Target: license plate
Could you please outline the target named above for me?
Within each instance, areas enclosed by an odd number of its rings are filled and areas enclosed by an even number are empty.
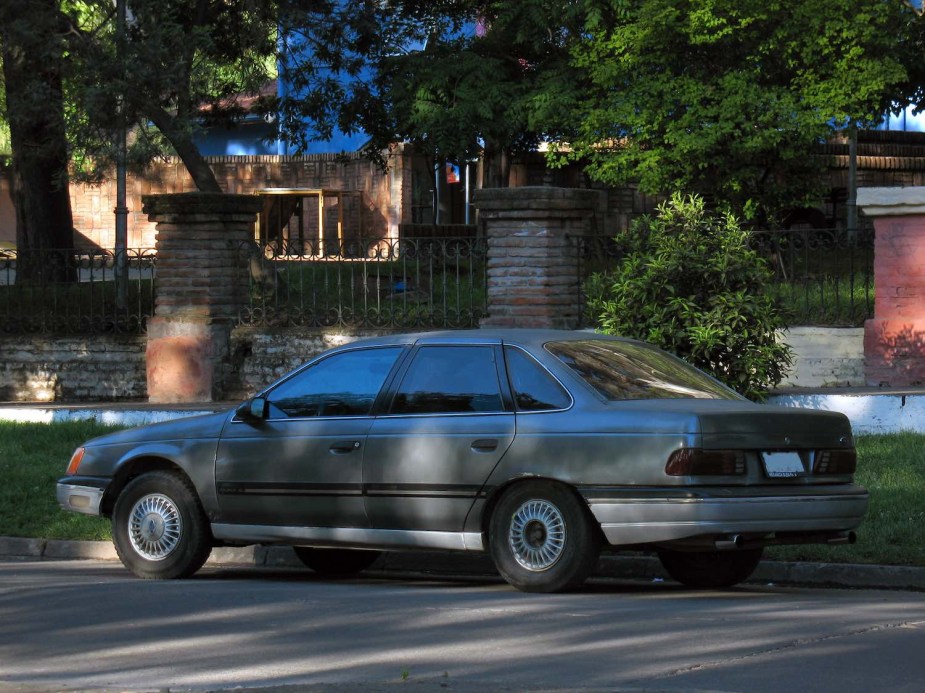
[[[801,458],[799,454],[795,452],[764,452],[762,455],[766,473],[769,478],[791,478],[799,476],[805,473],[805,469]]]

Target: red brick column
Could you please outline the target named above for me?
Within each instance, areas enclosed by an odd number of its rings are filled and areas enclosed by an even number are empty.
[[[487,270],[488,316],[481,321],[481,326],[536,327],[571,329],[580,325],[580,309],[577,247],[574,238],[590,234],[595,213],[602,201],[601,193],[593,190],[544,187],[523,187],[476,190],[474,202],[485,228],[488,243]]]
[[[221,379],[216,375],[228,351],[230,332],[239,311],[248,299],[248,243],[253,242],[253,223],[262,203],[257,196],[204,193],[182,193],[143,197],[144,211],[156,225],[157,271],[157,294],[154,317],[148,322],[148,340],[146,352],[148,397],[151,402],[165,403],[210,401],[221,398]]]
[[[874,318],[865,322],[865,378],[868,385],[897,387],[925,385],[925,187],[907,188],[863,188],[858,191],[858,203],[874,221],[875,232],[874,261],[875,305]]]

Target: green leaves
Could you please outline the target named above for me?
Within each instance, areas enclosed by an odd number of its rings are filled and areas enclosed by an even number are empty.
[[[585,285],[588,313],[603,332],[642,339],[673,352],[749,397],[758,399],[781,381],[792,359],[789,347],[777,341],[777,331],[786,326],[783,313],[766,291],[771,274],[763,260],[748,246],[748,235],[731,215],[708,213],[701,197],[676,195],[660,207],[655,218],[645,218],[615,240],[624,250],[624,259],[614,271],[594,275]]]
[[[607,15],[589,11],[581,38],[571,44],[572,64],[590,85],[571,111],[572,130],[563,135],[571,145],[570,160],[588,162],[588,172],[597,180],[614,186],[635,182],[648,194],[680,189],[694,191],[728,206],[746,218],[773,217],[786,207],[799,206],[814,197],[820,169],[809,152],[816,143],[847,122],[872,123],[894,102],[915,97],[924,25],[905,4],[866,0],[839,6],[814,0],[797,3],[769,2],[762,0],[709,0],[673,6],[653,0],[620,3],[623,13]]]

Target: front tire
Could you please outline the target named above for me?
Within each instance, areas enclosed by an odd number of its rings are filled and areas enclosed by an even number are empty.
[[[491,516],[489,531],[490,551],[496,567],[504,579],[517,589],[528,592],[555,592],[575,588],[586,580],[596,565],[600,552],[600,534],[587,509],[574,492],[560,485],[546,482],[526,482],[517,484],[504,494]]]
[[[190,482],[176,473],[157,471],[143,474],[130,482],[117,498],[112,518],[113,541],[120,560],[136,576],[147,579],[171,579],[189,577],[201,568],[210,555],[212,540],[207,519]]]
[[[319,548],[294,546],[293,549],[296,555],[305,566],[322,575],[329,577],[347,577],[361,572],[372,565],[382,552],[371,550],[361,550],[330,548]]]
[[[754,571],[762,558],[763,548],[729,551],[703,551],[689,552],[666,550],[659,551],[658,556],[664,568],[673,579],[689,587],[711,589],[730,587],[747,579]]]

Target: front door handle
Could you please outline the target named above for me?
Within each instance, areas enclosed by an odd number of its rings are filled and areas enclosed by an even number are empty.
[[[495,439],[477,439],[471,443],[471,448],[474,452],[485,453],[492,452],[497,449],[499,440]]]
[[[361,445],[360,441],[338,441],[330,446],[330,452],[337,455],[348,454],[359,449]]]

